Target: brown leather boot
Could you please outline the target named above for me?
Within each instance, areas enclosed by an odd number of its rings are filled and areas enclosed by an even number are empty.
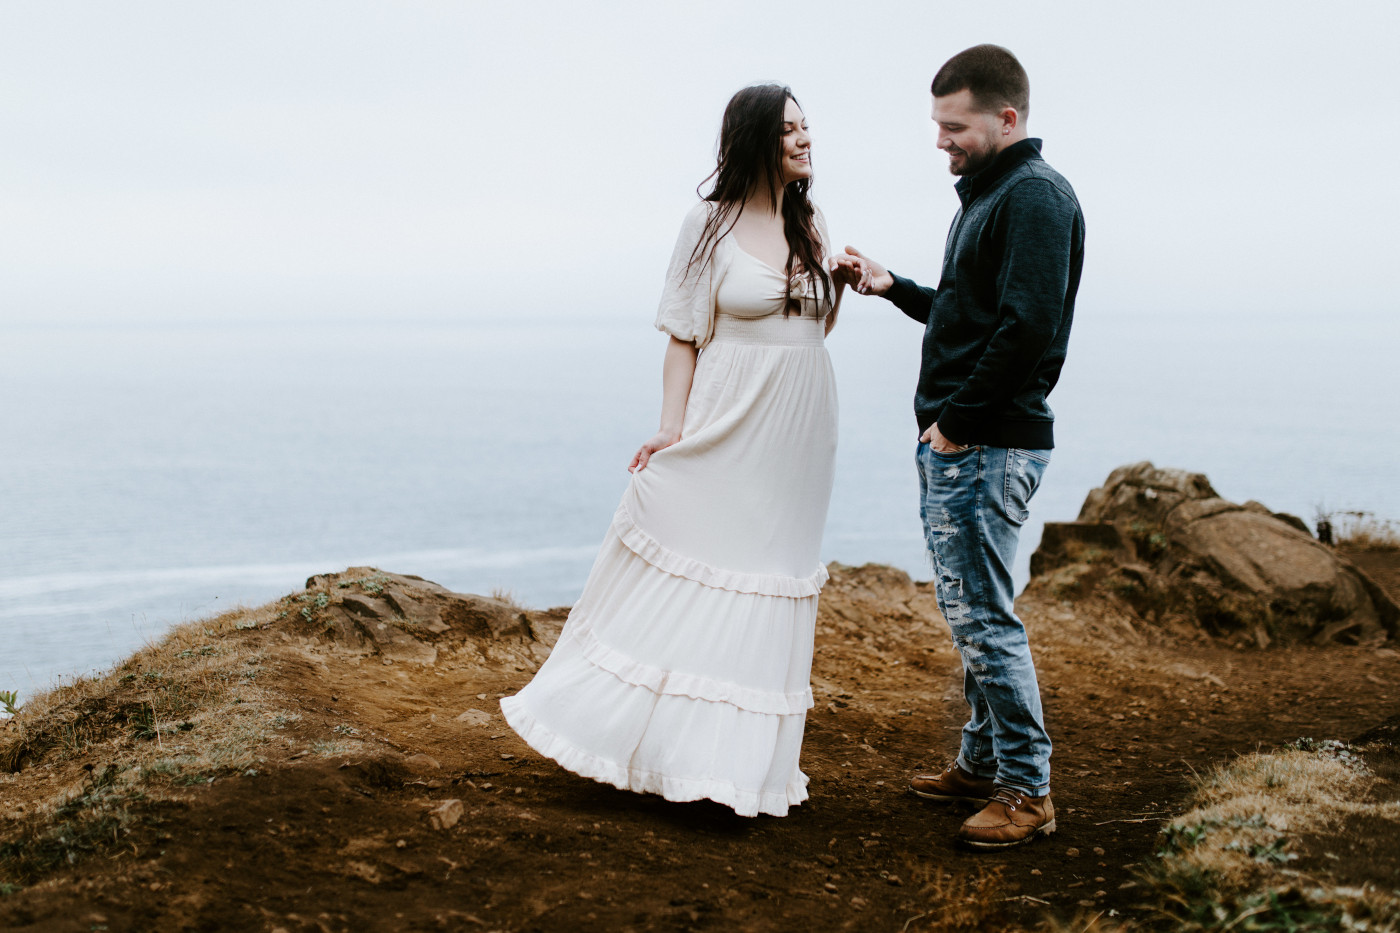
[[[959,841],[974,848],[987,849],[1011,847],[1029,842],[1038,836],[1053,833],[1056,827],[1054,809],[1049,793],[1041,797],[1031,797],[1011,788],[998,786],[986,807],[963,823],[958,834]]]
[[[942,802],[965,802],[984,806],[992,796],[995,788],[992,778],[981,778],[964,771],[953,762],[939,774],[916,774],[910,781],[909,788],[915,795]]]

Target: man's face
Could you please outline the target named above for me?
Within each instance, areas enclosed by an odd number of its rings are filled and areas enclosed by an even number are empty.
[[[970,90],[964,89],[955,93],[933,98],[932,117],[938,127],[938,148],[948,152],[950,173],[957,176],[972,175],[986,167],[1002,148],[1004,120],[1000,114],[978,110]]]

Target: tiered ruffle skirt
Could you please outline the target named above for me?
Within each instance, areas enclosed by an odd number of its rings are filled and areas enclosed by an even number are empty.
[[[818,557],[830,492],[836,423],[834,384],[818,321],[795,319],[731,320],[720,314],[715,339],[700,356],[681,442],[656,454],[648,468],[635,476],[618,508],[590,575],[548,660],[521,693],[500,702],[507,722],[532,748],[577,774],[635,792],[657,793],[673,801],[712,799],[745,816],[780,815],[807,798],[807,778],[798,767],[806,712],[812,705],[810,674],[818,595],[827,574]]]

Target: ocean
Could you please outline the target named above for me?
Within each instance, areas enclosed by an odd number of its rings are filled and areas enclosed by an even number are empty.
[[[504,593],[537,608],[574,601],[628,477],[625,466],[637,444],[653,432],[659,411],[662,337],[642,318],[426,324],[287,323],[0,328],[0,689],[29,695],[66,677],[106,669],[173,625],[297,591],[311,574],[364,564],[425,577],[461,592]],[[1400,518],[1395,482],[1399,321],[1379,311],[1280,314],[1204,311],[1162,316],[1080,310],[1065,373],[1050,401],[1057,412],[1057,448],[1024,532],[1018,569],[1021,584],[1042,522],[1075,519],[1085,494],[1117,466],[1142,460],[1204,472],[1226,498],[1253,499],[1312,521],[1318,511],[1365,510],[1385,519]],[[884,302],[851,300],[829,342],[842,401],[837,477],[822,553],[828,561],[887,563],[928,578],[917,514],[912,397],[922,331]]]

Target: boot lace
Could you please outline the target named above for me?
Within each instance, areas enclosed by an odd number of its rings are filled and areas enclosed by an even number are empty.
[[[1024,804],[1024,795],[1010,787],[999,786],[995,788],[991,801],[1003,803],[1010,810],[1014,811],[1020,806]]]

